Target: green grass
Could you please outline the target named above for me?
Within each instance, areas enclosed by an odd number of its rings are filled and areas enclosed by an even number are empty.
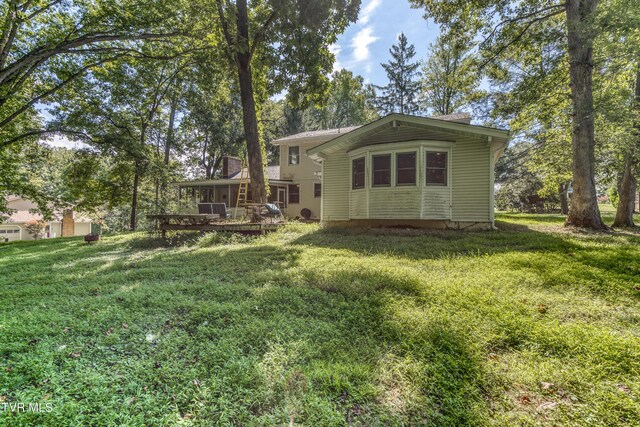
[[[497,232],[333,231],[296,223],[277,233],[254,239],[211,234],[203,237],[184,235],[167,243],[143,234],[116,235],[90,246],[75,238],[0,245],[0,405],[4,402],[53,403],[52,413],[0,413],[0,425],[18,426],[39,425],[288,425],[326,426],[489,425],[640,426],[640,232],[620,231],[604,234],[570,232],[561,228],[562,218],[552,215],[501,215]]]

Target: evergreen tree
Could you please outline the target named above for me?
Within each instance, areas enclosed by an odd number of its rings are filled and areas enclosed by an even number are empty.
[[[383,114],[388,114],[396,112],[403,114],[416,114],[420,110],[419,103],[420,81],[419,62],[412,62],[412,58],[416,55],[414,44],[409,44],[406,36],[402,32],[398,38],[398,43],[391,47],[390,51],[392,59],[386,63],[381,64],[385,71],[389,80],[389,84],[383,87],[375,87],[382,92],[381,95],[376,97],[376,105]]]

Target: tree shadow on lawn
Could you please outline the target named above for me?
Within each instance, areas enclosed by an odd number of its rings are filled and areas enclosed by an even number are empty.
[[[243,425],[287,423],[289,413],[307,425],[479,425],[488,417],[480,357],[459,325],[454,325],[442,312],[419,311],[416,318],[402,311],[403,304],[420,294],[417,283],[374,271],[319,273],[300,264],[300,249],[265,245],[179,252],[172,257],[160,252],[136,262],[135,269],[126,269],[126,264],[114,265],[89,278],[85,286],[102,288],[100,299],[83,294],[74,300],[61,296],[47,300],[48,309],[60,310],[78,319],[68,332],[51,332],[45,341],[2,356],[13,369],[7,376],[21,375],[20,387],[5,391],[10,400],[19,401],[35,393],[56,395],[58,409],[65,412],[69,425],[81,419],[87,424],[93,418],[120,424],[143,413],[148,423],[188,418],[195,422]],[[70,352],[78,351],[79,357],[70,358],[45,352],[38,346],[51,345],[67,344]],[[47,414],[18,414],[15,419],[47,425]],[[32,324],[42,309],[35,301],[27,316]],[[123,285],[140,284],[124,292]],[[105,401],[105,394],[116,397]]]
[[[323,228],[311,233],[305,234],[290,243],[335,249],[343,249],[369,255],[377,254],[402,257],[413,260],[433,259],[497,254],[509,252],[533,252],[542,251],[563,252],[578,248],[567,237],[541,232],[523,225],[519,225],[506,231],[501,230],[493,231],[428,230],[406,229],[353,229]]]

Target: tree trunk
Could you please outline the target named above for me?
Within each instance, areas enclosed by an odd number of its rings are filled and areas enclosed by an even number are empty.
[[[631,155],[629,155],[626,160],[622,179],[618,187],[619,198],[615,220],[613,224],[614,227],[634,227],[633,215],[635,207],[636,179],[635,178],[633,168],[633,159]]]
[[[165,142],[164,159],[164,163],[167,167],[169,164],[171,149],[174,143],[174,126],[177,107],[177,103],[175,99],[170,99],[170,112],[169,121],[166,140]]]
[[[559,194],[561,209],[561,214],[566,215],[567,215],[569,211],[568,199],[567,190],[568,192],[568,187],[567,183],[561,183],[559,186]]]
[[[573,129],[572,136],[573,158],[573,195],[567,220],[565,225],[595,229],[606,229],[599,212],[595,183],[594,122],[592,77],[593,67],[593,49],[594,27],[593,22],[597,0],[567,0],[565,8],[567,17],[568,39],[568,50],[570,62],[570,80],[573,115],[572,119]]]
[[[237,62],[241,100],[243,111],[243,120],[247,149],[250,185],[254,202],[264,203],[267,199],[267,192],[264,169],[262,147],[260,142],[256,109],[253,86],[251,64],[251,54],[249,44],[249,30],[247,4],[247,0],[236,0],[237,14],[238,45]]]
[[[640,69],[636,73],[635,85],[634,104],[636,116],[636,121],[634,124],[634,130],[631,137],[634,138],[627,153],[622,179],[618,186],[619,200],[615,220],[613,224],[614,227],[634,227],[633,215],[635,208],[635,200],[637,189],[634,166],[636,160],[634,147],[640,146]]]
[[[138,163],[136,160],[135,166],[135,170],[133,186],[132,199],[131,205],[130,228],[131,231],[135,231],[137,223],[137,213],[138,191],[139,180],[138,167]]]

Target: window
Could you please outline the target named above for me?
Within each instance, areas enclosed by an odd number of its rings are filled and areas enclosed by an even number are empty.
[[[292,184],[288,185],[289,192],[289,196],[288,201],[291,204],[299,204],[300,200],[300,186],[297,184]]]
[[[386,186],[391,186],[391,155],[379,155],[372,157],[373,161],[373,187]]]
[[[447,186],[447,152],[427,152],[426,165],[426,185],[434,185]]]
[[[300,162],[300,147],[298,146],[289,146],[288,149],[288,164],[291,165],[298,165]]]
[[[410,153],[398,153],[396,158],[397,168],[396,185],[416,185],[416,152]]]
[[[365,159],[363,156],[362,158],[354,159],[352,162],[352,188],[355,189],[365,188]]]
[[[321,197],[321,183],[314,183],[314,197],[317,198]]]

